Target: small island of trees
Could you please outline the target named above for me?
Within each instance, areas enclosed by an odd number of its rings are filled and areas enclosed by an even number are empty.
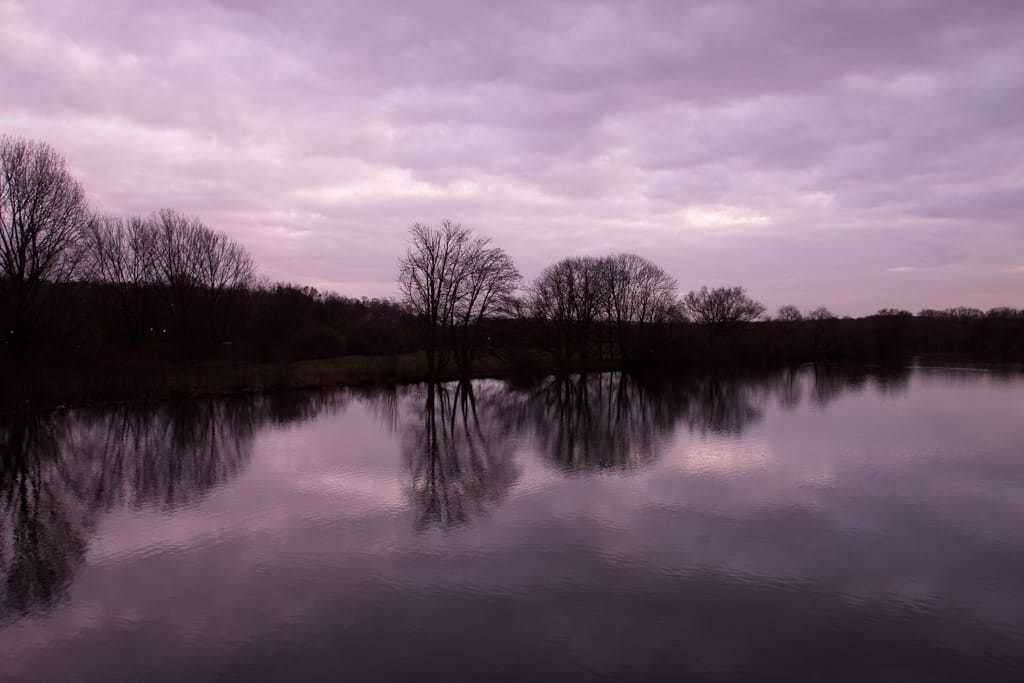
[[[245,247],[186,213],[164,207],[144,216],[114,216],[93,211],[61,155],[44,142],[2,136],[0,152],[0,411],[34,409],[74,402],[142,399],[353,382],[394,381],[612,369],[667,372],[730,366],[763,366],[815,361],[901,361],[913,354],[956,354],[1018,360],[1024,355],[1024,313],[1016,308],[923,310],[916,314],[891,308],[863,318],[838,318],[822,307],[806,312],[787,304],[773,316],[741,286],[696,289],[680,295],[675,278],[651,261],[633,253],[567,256],[546,267],[535,280],[526,283],[509,255],[487,237],[450,219],[435,226],[413,222],[396,274],[400,300],[356,298],[262,278]]]

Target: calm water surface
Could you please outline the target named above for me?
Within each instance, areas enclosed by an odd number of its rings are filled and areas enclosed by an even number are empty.
[[[18,681],[536,680],[540,679],[888,681],[935,680],[1024,680],[1024,375],[984,367],[834,370],[807,368],[779,373],[643,383],[617,373],[518,386],[492,381],[368,392],[351,390],[60,413],[0,422],[0,680]]]

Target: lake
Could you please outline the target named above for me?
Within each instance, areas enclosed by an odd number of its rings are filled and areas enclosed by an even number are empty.
[[[516,384],[498,381],[281,394],[139,406],[67,410],[0,421],[0,680],[9,681],[591,680],[1024,681],[1024,374],[994,366],[800,369],[651,381],[613,373]]]

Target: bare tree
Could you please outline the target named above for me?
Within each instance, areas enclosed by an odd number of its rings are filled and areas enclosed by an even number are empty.
[[[531,307],[534,315],[547,323],[551,334],[549,338],[555,355],[564,360],[574,354],[585,360],[589,356],[595,325],[599,318],[606,298],[603,288],[606,281],[602,274],[603,267],[600,259],[588,256],[566,258],[544,269],[531,288]]]
[[[195,236],[197,243],[195,251],[196,258],[195,277],[203,302],[202,309],[205,316],[205,332],[212,341],[221,342],[228,339],[232,322],[238,307],[234,305],[240,292],[249,288],[255,279],[255,268],[253,260],[245,248],[222,233],[212,231],[204,226]]]
[[[993,307],[986,312],[986,318],[1000,320],[1011,320],[1020,318],[1024,315],[1024,311],[1019,310],[1012,307],[1001,306],[999,307]]]
[[[470,247],[464,255],[467,260],[467,275],[463,283],[462,291],[458,292],[451,322],[452,338],[456,361],[463,374],[468,374],[480,346],[480,328],[486,318],[498,315],[507,315],[513,312],[516,304],[514,294],[522,278],[511,259],[502,249],[489,246],[487,239],[476,239],[471,242]]]
[[[405,304],[424,323],[428,372],[433,374],[444,359],[441,347],[443,340],[442,331],[454,310],[455,296],[465,276],[463,255],[469,249],[470,233],[459,224],[446,219],[437,229],[417,222],[410,227],[410,245],[405,256],[401,259],[398,280]]]
[[[834,346],[835,338],[834,322],[836,317],[831,311],[824,306],[820,306],[808,313],[808,318],[812,323],[813,345],[817,353],[826,353]]]
[[[172,332],[176,335],[179,346],[184,350],[192,349],[198,335],[195,308],[195,289],[198,281],[196,265],[198,258],[196,252],[197,235],[204,227],[197,217],[183,215],[171,209],[162,209],[153,218],[157,244],[156,261],[157,270],[166,295],[167,310],[171,321]]]
[[[604,280],[601,290],[604,296],[605,317],[614,335],[622,358],[628,360],[635,351],[635,346],[648,331],[652,324],[664,321],[674,311],[676,282],[663,270],[648,260],[634,254],[624,253],[602,259],[601,263]]]
[[[255,279],[255,267],[252,259],[245,248],[230,239],[222,233],[215,232],[204,226],[196,235],[195,255],[197,260],[194,275],[197,284],[211,302],[220,302],[229,291],[248,288]]]
[[[445,220],[438,229],[417,222],[410,229],[410,245],[406,254],[401,260],[398,281],[405,303],[424,323],[428,370],[432,374],[447,361],[445,342],[450,340],[460,371],[468,373],[478,347],[478,329],[486,317],[508,310],[520,277],[511,260],[503,250],[491,246],[487,238],[473,236],[471,232],[454,221]]]
[[[157,247],[155,261],[159,276],[163,284],[174,290],[185,291],[198,285],[199,280],[198,267],[199,257],[198,253],[199,235],[205,228],[198,217],[186,215],[171,209],[162,209],[152,218],[156,235]]]
[[[156,233],[151,222],[140,216],[127,216],[97,215],[91,219],[87,233],[88,259],[91,277],[103,283],[125,287],[151,285],[156,280]]]
[[[784,305],[779,308],[777,314],[777,319],[786,322],[799,322],[803,320],[803,315],[799,309],[795,306],[790,304],[788,305]]]
[[[875,313],[873,317],[896,318],[910,318],[914,316],[910,311],[896,308],[882,308]]]
[[[75,275],[80,262],[81,252],[79,248],[89,217],[83,190],[66,169],[65,159],[45,143],[3,136],[0,140],[0,317],[4,322],[4,333],[16,350],[23,351],[45,324],[45,307],[39,304],[45,286],[65,283]]]
[[[153,287],[157,280],[157,266],[156,259],[157,235],[152,222],[138,216],[125,217],[102,215],[93,217],[87,235],[89,273],[92,279],[113,289],[119,316],[130,343],[135,344],[141,342],[151,314]]]
[[[765,306],[748,296],[745,289],[741,287],[724,287],[711,290],[703,286],[699,291],[691,291],[682,299],[682,306],[685,313],[691,320],[708,326],[712,335],[739,322],[748,322],[756,320],[764,314]]]
[[[168,209],[163,209],[150,219],[156,247],[154,261],[157,274],[167,293],[168,308],[182,343],[187,346],[205,335],[212,340],[222,336],[225,324],[226,304],[230,294],[249,287],[255,279],[255,268],[251,258],[243,247],[205,226],[199,218]]]

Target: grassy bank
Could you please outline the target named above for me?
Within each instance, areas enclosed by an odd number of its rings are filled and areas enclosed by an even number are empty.
[[[471,377],[535,377],[557,372],[625,369],[656,374],[702,370],[775,368],[807,362],[904,364],[913,356],[943,356],[1018,363],[1024,360],[1024,337],[1015,320],[984,319],[965,324],[959,320],[892,316],[875,318],[753,323],[719,331],[683,324],[664,327],[627,364],[617,357],[613,345],[605,342],[588,344],[588,360],[556,361],[538,335],[530,336],[519,321],[502,321],[505,327],[495,328],[489,354],[478,359]],[[454,365],[431,375],[423,352],[343,356],[310,360],[259,361],[258,349],[237,345],[218,347],[219,359],[189,362],[169,360],[170,349],[149,345],[136,349],[83,347],[71,350],[45,349],[24,364],[10,358],[0,361],[0,413],[42,410],[62,406],[151,401],[347,385],[387,384],[456,379],[460,376]]]
[[[269,364],[234,362],[166,363],[149,361],[95,362],[85,364],[66,361],[4,368],[0,382],[0,413],[42,410],[65,406],[186,399],[198,397],[350,385],[382,384],[454,379],[459,376],[454,366],[429,375],[424,353],[417,353],[383,356],[354,356]],[[497,377],[527,374],[545,374],[555,369],[554,361],[542,354],[537,354],[527,363],[495,357],[486,357],[478,360],[471,377]]]

